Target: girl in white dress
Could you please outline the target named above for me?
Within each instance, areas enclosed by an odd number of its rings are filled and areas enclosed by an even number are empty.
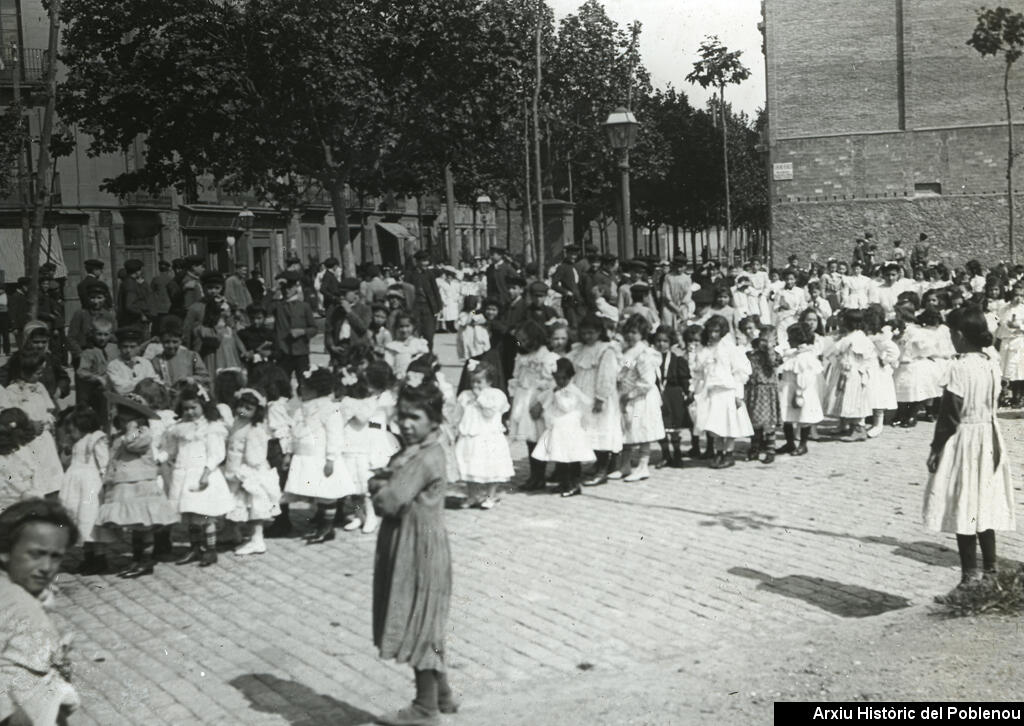
[[[844,278],[840,298],[842,309],[865,309],[869,305],[874,285],[871,279],[863,274],[863,265],[856,260],[851,267],[851,274]]]
[[[20,357],[20,365],[12,372],[15,378],[5,389],[6,406],[18,408],[25,412],[35,427],[38,435],[22,447],[19,453],[32,463],[35,471],[35,482],[43,486],[48,493],[59,490],[64,473],[54,435],[55,413],[58,407],[41,381],[47,358],[31,351]]]
[[[285,492],[289,500],[309,501],[316,506],[319,523],[307,539],[308,544],[322,543],[335,539],[334,524],[339,498],[359,492],[349,472],[340,460],[344,445],[344,421],[337,403],[333,398],[334,378],[328,369],[318,368],[306,372],[300,381],[299,394],[302,404],[294,414],[292,433],[292,453]]]
[[[651,330],[649,321],[642,315],[634,314],[628,318],[623,327],[625,346],[621,356],[617,383],[622,413],[623,439],[623,480],[629,482],[641,481],[649,478],[650,444],[664,439],[665,431],[661,411],[661,394],[657,381],[661,356],[646,342]],[[637,467],[631,469],[633,455],[637,458]]]
[[[866,439],[864,420],[873,413],[871,405],[869,382],[878,363],[877,353],[874,345],[864,332],[864,310],[850,309],[843,312],[840,323],[842,334],[827,357],[824,408],[825,415],[840,420],[840,429],[845,441],[861,441]]]
[[[179,419],[164,435],[164,447],[170,472],[163,477],[169,484],[169,499],[176,507],[189,531],[190,552],[175,564],[183,565],[198,561],[202,568],[217,563],[216,540],[216,520],[231,511],[235,504],[221,468],[226,456],[227,430],[211,397],[203,387],[195,384],[187,384],[180,389],[176,409]]]
[[[993,341],[982,312],[972,307],[953,310],[948,319],[955,347],[960,354],[951,364],[942,380],[944,390],[927,465],[931,475],[925,490],[923,513],[925,526],[930,530],[955,533],[962,568],[961,583],[945,597],[935,598],[940,602],[954,603],[979,587],[997,588],[995,530],[1015,531],[1015,503],[1009,456],[996,413],[1000,386],[1000,369],[993,356],[985,352]],[[977,568],[977,545],[980,541],[982,555],[982,571]]]
[[[557,478],[561,488],[561,496],[567,497],[581,494],[582,463],[595,461],[595,454],[589,445],[589,438],[583,426],[583,418],[592,410],[593,400],[572,383],[575,372],[574,366],[568,358],[558,358],[553,376],[555,387],[544,392],[539,396],[533,407],[533,415],[544,418],[544,429],[534,450],[534,456],[541,462],[555,462]]]
[[[464,360],[478,356],[490,349],[491,343],[487,325],[487,321],[483,314],[477,310],[478,304],[478,298],[474,296],[467,296],[463,302],[463,310],[459,313],[455,324],[456,332],[456,350],[459,360]]]
[[[247,524],[250,528],[250,540],[234,550],[237,556],[265,553],[264,524],[280,514],[279,502],[280,494],[276,473],[268,462],[268,430],[266,424],[267,401],[263,394],[251,388],[242,388],[234,393],[233,421],[228,432],[224,474],[235,500],[235,506],[227,516],[227,520]]]
[[[62,479],[59,498],[62,505],[68,510],[79,529],[82,538],[84,559],[78,574],[98,574],[106,569],[106,558],[102,551],[102,529],[95,527],[100,508],[103,483],[102,477],[106,472],[109,461],[109,444],[105,432],[101,429],[99,416],[94,409],[86,406],[80,406],[70,410],[63,422],[74,442],[71,451],[71,462]]]
[[[456,425],[457,435],[454,451],[460,478],[467,486],[466,506],[478,505],[483,509],[491,509],[496,505],[498,485],[510,481],[515,472],[507,440],[504,435],[501,419],[503,414],[509,410],[509,403],[504,393],[492,385],[495,372],[490,363],[471,360],[468,364],[472,383],[471,389],[462,392],[457,399]],[[482,487],[487,492],[482,499],[479,493]]]
[[[873,416],[872,425],[866,432],[867,438],[876,438],[884,429],[884,417],[886,411],[892,411],[898,408],[894,378],[894,372],[899,362],[900,354],[899,346],[893,341],[893,328],[889,325],[884,325],[880,312],[869,309],[867,332],[876,349],[878,360],[878,367],[872,370],[869,386]]]
[[[529,455],[529,476],[523,488],[528,491],[543,489],[545,485],[544,474],[545,464],[532,457],[532,452],[543,430],[543,419],[533,417],[531,412],[536,401],[544,392],[554,387],[553,373],[559,356],[547,349],[545,329],[537,322],[527,321],[515,332],[520,350],[516,357],[512,377],[508,382],[509,395],[511,399],[511,409],[508,421],[508,435],[512,441],[525,441]]]
[[[403,312],[396,316],[393,333],[393,340],[385,346],[385,358],[399,379],[403,378],[411,361],[421,355],[429,352],[429,347],[425,339],[415,335],[415,326],[413,318],[410,314]]]
[[[350,518],[343,527],[344,532],[361,528],[365,534],[375,532],[378,523],[368,491],[368,485],[371,478],[375,439],[371,421],[378,408],[378,403],[366,380],[365,372],[346,367],[342,372],[341,381],[344,392],[338,405],[344,424],[343,444],[341,454],[341,462],[348,470],[350,476],[358,491],[354,496],[359,514]],[[374,362],[369,365],[388,367],[384,362]]]
[[[808,298],[805,290],[797,285],[797,276],[794,270],[786,270],[782,273],[783,287],[776,294],[773,307],[775,325],[777,329],[784,330],[796,321],[796,317],[807,305]]]
[[[693,367],[695,428],[699,432],[707,432],[714,436],[715,457],[710,466],[717,469],[735,466],[734,453],[735,439],[753,436],[754,431],[745,404],[745,385],[752,372],[747,355],[727,337],[729,329],[728,322],[720,316],[714,314],[705,324],[701,340],[702,344]]]
[[[619,366],[617,350],[613,344],[608,342],[601,319],[594,315],[587,315],[579,322],[578,333],[580,342],[573,345],[567,357],[574,367],[574,383],[585,396],[592,401],[590,410],[584,413],[582,423],[590,449],[595,453],[596,461],[594,476],[585,483],[589,485],[601,484],[610,479],[617,479],[623,477],[612,457],[622,451],[623,439],[617,382]]]
[[[1002,378],[1008,382],[1013,400],[1013,405],[1018,407],[1024,404],[1024,287],[1019,283],[1011,289],[1010,302],[999,312],[999,325],[997,329],[997,336],[1000,341],[1000,358]]]
[[[824,419],[821,399],[820,380],[823,370],[815,340],[815,332],[802,323],[796,323],[787,330],[788,345],[783,354],[783,361],[779,369],[781,375],[779,387],[780,415],[787,444],[777,453],[789,453],[794,456],[807,454],[812,427]],[[797,428],[799,431],[799,444],[796,443]],[[774,459],[774,454],[769,451],[770,461]]]

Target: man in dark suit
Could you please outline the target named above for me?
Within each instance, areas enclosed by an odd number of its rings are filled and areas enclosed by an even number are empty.
[[[274,302],[271,309],[274,319],[274,355],[276,363],[287,372],[290,377],[294,373],[298,381],[303,372],[310,368],[310,342],[317,330],[312,308],[303,298],[302,282],[304,278],[299,270],[289,270],[279,274],[278,279],[282,281],[282,299]]]
[[[98,283],[102,285],[106,293],[108,300],[112,299],[110,290],[106,283],[100,277],[105,266],[103,261],[96,259],[89,259],[84,261],[83,265],[86,273],[77,286],[77,294],[80,304],[84,307],[87,293],[85,292],[87,285],[95,289],[94,284]]]
[[[323,305],[325,314],[329,315],[340,302],[344,295],[344,292],[341,287],[340,262],[336,257],[330,257],[324,263],[325,270],[321,280],[320,293],[323,299]]]
[[[116,314],[118,325],[123,328],[130,327],[136,328],[146,335],[151,313],[149,302],[148,288],[145,284],[143,273],[143,261],[136,259],[128,259],[124,264],[125,276],[118,291]]]
[[[552,277],[552,288],[561,295],[562,312],[570,328],[576,328],[579,321],[586,314],[586,310],[580,287],[581,276],[575,265],[578,255],[577,249],[572,246],[566,246],[563,251],[563,260],[557,267]]]
[[[415,289],[415,295],[414,304],[411,311],[419,333],[427,342],[428,346],[432,349],[436,325],[436,315],[442,308],[442,300],[434,271],[429,268],[429,255],[425,250],[421,250],[414,255],[415,268],[410,272],[408,281]]]
[[[506,310],[511,302],[508,287],[508,279],[512,272],[511,268],[505,258],[503,249],[498,247],[490,247],[490,264],[486,270],[487,296],[498,301],[502,310]]]

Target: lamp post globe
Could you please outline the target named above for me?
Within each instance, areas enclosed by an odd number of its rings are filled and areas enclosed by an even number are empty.
[[[628,259],[627,234],[631,227],[631,220],[629,178],[629,150],[635,143],[640,125],[633,113],[624,107],[619,107],[610,113],[604,125],[610,145],[620,153],[619,167],[621,174],[621,212],[618,228],[618,255],[620,259]]]

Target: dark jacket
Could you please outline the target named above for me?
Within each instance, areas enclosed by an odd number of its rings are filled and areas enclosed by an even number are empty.
[[[122,282],[118,290],[117,313],[117,321],[120,326],[138,326],[145,323],[151,314],[147,284],[127,276]]]
[[[408,281],[416,290],[415,305],[426,304],[431,314],[435,314],[441,310],[443,306],[436,276],[433,271],[412,272]]]
[[[562,295],[563,300],[563,304],[578,305],[583,302],[579,283],[583,276],[572,266],[564,262],[558,265],[552,277],[552,288],[557,292]]]

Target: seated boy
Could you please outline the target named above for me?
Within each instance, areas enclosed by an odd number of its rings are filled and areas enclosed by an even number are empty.
[[[119,348],[113,340],[114,322],[111,316],[100,314],[91,319],[91,329],[86,346],[81,350],[79,364],[75,372],[76,403],[88,406],[99,413],[102,421],[106,422],[108,405],[105,397],[107,368],[110,361],[119,357]]]
[[[139,381],[147,379],[159,379],[150,361],[138,355],[143,336],[142,331],[132,327],[124,327],[116,331],[118,343],[119,356],[108,363],[106,375],[108,389],[120,395],[125,395],[132,392]]]
[[[21,348],[13,354],[4,366],[0,367],[0,385],[6,386],[19,375],[21,356],[31,353],[42,355],[44,359],[40,380],[53,400],[57,402],[71,393],[71,379],[67,372],[50,350],[51,332],[48,325],[41,321],[32,321],[24,326],[21,341]]]

